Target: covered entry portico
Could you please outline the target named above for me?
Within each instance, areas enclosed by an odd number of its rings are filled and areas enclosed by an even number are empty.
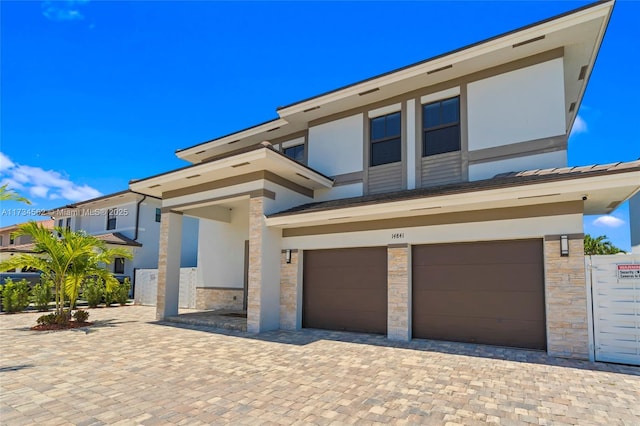
[[[156,318],[160,320],[178,314],[179,270],[182,215],[200,218],[198,257],[198,287],[223,290],[238,289],[247,300],[247,331],[258,332],[279,328],[280,294],[280,258],[282,230],[266,226],[264,215],[313,201],[313,190],[332,187],[333,183],[331,179],[273,150],[269,143],[254,147],[171,172],[130,183],[134,191],[162,198],[162,212],[158,269],[158,292]],[[248,240],[248,252],[244,247]]]

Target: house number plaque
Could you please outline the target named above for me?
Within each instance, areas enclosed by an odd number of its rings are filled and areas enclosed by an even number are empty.
[[[391,235],[392,239],[403,239],[405,238],[405,234],[402,232],[398,233],[392,233]]]

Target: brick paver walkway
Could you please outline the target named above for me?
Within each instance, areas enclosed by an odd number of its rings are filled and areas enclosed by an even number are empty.
[[[35,424],[260,424],[350,424],[354,423],[469,424],[640,424],[640,368],[548,358],[544,353],[471,345],[423,341],[396,345],[379,336],[306,330],[298,332],[273,332],[258,336],[194,327],[153,323],[154,309],[143,306],[91,310],[91,320],[98,320],[98,326],[86,330],[40,333],[28,331],[38,314],[0,315],[0,423],[10,425]]]

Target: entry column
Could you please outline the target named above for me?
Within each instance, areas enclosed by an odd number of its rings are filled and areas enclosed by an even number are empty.
[[[302,317],[301,313],[302,309],[302,264],[303,256],[302,251],[294,250],[283,250],[281,254],[281,272],[280,295],[280,328],[287,330],[301,329]]]
[[[260,195],[252,195],[249,201],[249,258],[247,314],[247,331],[256,333],[279,328],[280,318],[280,254],[282,230],[267,227],[265,222],[264,207],[269,198],[276,196],[265,189]]]
[[[388,287],[387,332],[389,340],[407,341],[411,340],[411,246],[407,244],[393,244],[388,246],[387,253],[387,262],[388,276],[387,281]]]
[[[158,269],[156,319],[161,320],[178,314],[178,307],[182,230],[182,213],[166,210],[163,209],[161,217],[159,250]]]

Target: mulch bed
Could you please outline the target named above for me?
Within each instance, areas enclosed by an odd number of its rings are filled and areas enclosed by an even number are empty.
[[[54,324],[44,324],[38,325],[31,327],[31,330],[40,331],[51,331],[72,329],[86,327],[94,324],[91,322],[84,322],[70,321],[69,323],[64,325]]]

